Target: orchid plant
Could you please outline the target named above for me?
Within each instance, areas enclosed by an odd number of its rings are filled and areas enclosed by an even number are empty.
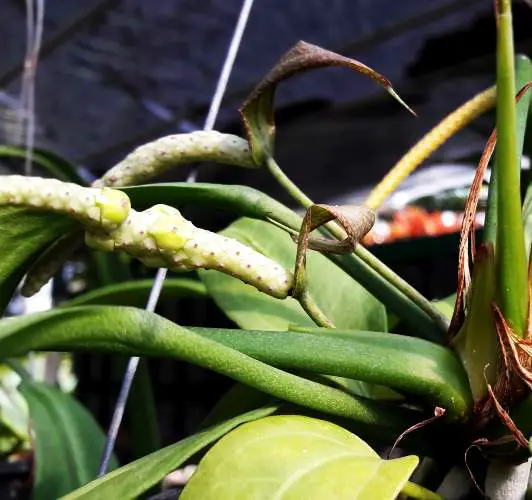
[[[148,267],[197,272],[199,278],[171,277],[164,286],[170,296],[211,297],[239,329],[184,327],[137,307],[118,305],[122,291],[147,295],[146,281],[100,287],[45,312],[0,321],[0,352],[3,361],[21,377],[20,393],[27,403],[34,434],[34,498],[137,498],[178,467],[199,458],[199,466],[182,493],[182,499],[315,498],[443,498],[428,487],[417,469],[421,457],[445,464],[462,463],[471,447],[481,448],[488,461],[526,462],[530,454],[532,365],[529,258],[532,189],[521,204],[520,160],[527,120],[532,63],[525,57],[514,57],[510,0],[497,0],[497,82],[445,118],[396,164],[361,207],[315,204],[285,174],[275,160],[274,98],[277,84],[294,75],[318,67],[342,66],[369,76],[409,110],[386,78],[362,63],[304,42],[289,50],[250,95],[240,110],[247,138],[212,131],[172,135],[139,147],[90,186],[85,186],[72,170],[56,170],[59,179],[5,175],[0,183],[0,308],[5,309],[25,275],[22,294],[31,295],[53,276],[73,251],[84,244],[95,252],[124,254]],[[33,380],[17,359],[31,351],[72,351],[85,349],[133,355],[169,357],[190,362],[228,376],[237,381],[192,436],[120,467],[113,461],[110,473],[95,478],[104,437],[91,415],[73,397]],[[498,130],[489,138],[467,201],[459,251],[457,295],[450,298],[454,312],[447,314],[443,302],[431,302],[358,243],[374,224],[376,210],[399,183],[449,137],[496,104]],[[176,183],[147,183],[168,169],[200,160],[268,170],[306,211],[304,217],[261,192],[244,186]],[[228,210],[241,217],[219,234],[199,228],[183,216],[178,208],[191,203]],[[473,223],[484,171],[497,144],[482,241],[475,245]],[[373,449],[393,445],[401,450],[399,458],[385,459]],[[388,312],[398,319],[389,325]]]

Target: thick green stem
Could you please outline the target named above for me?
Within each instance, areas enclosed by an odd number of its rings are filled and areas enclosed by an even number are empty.
[[[497,224],[497,182],[498,168],[495,162],[491,175],[487,204],[486,215],[483,233],[483,241],[492,245],[496,250]],[[528,91],[520,100],[516,105],[517,125],[517,162],[520,167],[521,161],[530,104],[530,92]],[[523,88],[523,86],[532,80],[532,63],[528,57],[521,55],[516,57],[515,68],[515,86],[516,90]]]
[[[442,334],[446,334],[449,322],[433,305],[431,302],[424,297],[416,290],[375,257],[368,250],[361,246],[357,246],[354,253],[359,258],[414,303],[418,307],[431,318]],[[270,172],[289,194],[300,204],[307,209],[314,204],[312,200],[301,191],[288,177],[282,170],[273,158],[269,157],[267,162],[267,166]],[[332,223],[326,225],[332,235],[339,239],[344,237],[343,231],[339,227]]]
[[[331,321],[323,312],[312,298],[309,292],[306,290],[296,298],[304,310],[317,325],[327,328],[335,328],[334,324]]]
[[[497,175],[497,203],[498,209],[496,254],[498,275],[498,300],[506,319],[518,335],[523,335],[527,313],[528,299],[527,267],[521,209],[520,182],[520,167],[517,161],[516,114],[515,99],[514,60],[511,0],[498,0],[497,71],[497,120],[498,142],[496,158],[499,171]]]

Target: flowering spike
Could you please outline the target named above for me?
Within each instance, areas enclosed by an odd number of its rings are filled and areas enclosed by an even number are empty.
[[[126,219],[129,212],[130,204],[129,198],[123,193],[107,189],[95,188],[87,188],[71,183],[62,182],[55,179],[47,179],[14,175],[12,176],[3,176],[0,185],[0,204],[16,206],[23,206],[68,215],[86,225],[105,230],[112,230],[121,224]]]
[[[293,279],[291,274],[272,260],[260,253],[233,239],[195,227],[191,222],[185,219],[177,209],[163,205],[156,205],[142,212],[131,209],[129,199],[125,193],[108,188],[87,188],[54,180],[17,176],[4,176],[0,185],[0,204],[26,206],[70,216],[80,221],[86,228],[85,243],[92,248],[103,251],[123,251],[152,267],[165,267],[174,271],[187,271],[200,268],[217,270],[233,276],[274,297],[285,298],[292,291]]]
[[[235,135],[225,134],[215,131],[198,131],[190,133],[170,135],[138,147],[114,167],[109,170],[103,177],[95,182],[93,186],[100,187],[105,186],[116,187],[140,184],[163,173],[170,168],[183,164],[195,163],[202,161],[211,161],[249,168],[256,168],[250,156],[249,146],[246,140]]]

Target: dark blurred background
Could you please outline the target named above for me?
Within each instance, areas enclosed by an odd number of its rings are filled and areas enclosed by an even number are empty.
[[[359,60],[385,75],[419,116],[416,120],[369,79],[344,69],[319,70],[282,84],[277,95],[277,158],[283,169],[313,198],[321,202],[347,196],[379,180],[401,155],[440,119],[477,92],[493,84],[495,36],[492,0],[264,0],[255,2],[215,129],[243,134],[237,111],[247,94],[284,52],[301,39]],[[42,47],[36,78],[36,145],[53,150],[86,171],[88,176],[99,176],[135,147],[160,136],[201,128],[242,2],[235,0],[87,0],[83,2],[56,0],[46,2]],[[226,379],[182,363],[166,360],[151,365],[165,442],[176,440],[192,430],[231,382]],[[456,238],[443,241],[421,241],[378,250],[377,254],[430,297],[442,297],[454,291]],[[25,48],[26,13],[24,0],[0,0],[0,97],[2,142],[9,142],[12,129],[9,117],[16,112]],[[80,379],[78,394],[107,426],[123,369],[107,357],[83,355],[77,360]],[[494,120],[488,113],[442,147],[430,160],[450,163],[479,155]],[[265,171],[247,171],[229,166],[201,165],[199,181],[248,184],[290,203]],[[160,306],[181,324],[231,325],[212,305],[183,303]],[[522,1],[514,6],[516,46],[519,52],[532,54],[532,10]],[[217,229],[230,221],[230,215],[194,210],[194,222]],[[185,180],[187,168],[173,170],[164,180]],[[122,436],[122,444],[127,450],[127,425]]]

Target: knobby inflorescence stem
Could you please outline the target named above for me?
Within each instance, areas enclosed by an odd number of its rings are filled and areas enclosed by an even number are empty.
[[[251,157],[248,142],[242,138],[231,134],[226,134],[215,131],[196,131],[191,133],[170,135],[140,146],[128,155],[101,178],[93,182],[93,187],[121,187],[143,183],[178,165],[209,161],[249,168],[256,168]]]
[[[173,271],[187,271],[201,268],[221,271],[255,287],[260,291],[276,298],[284,299],[293,292],[293,275],[271,259],[234,239],[196,227],[182,216],[177,209],[164,205],[156,205],[142,212],[132,209],[129,198],[125,193],[109,188],[87,188],[57,180],[18,176],[4,176],[0,188],[0,204],[31,207],[37,209],[70,216],[81,222],[85,229],[85,241],[89,247],[106,252],[122,251],[138,259],[149,267],[166,268]],[[318,326],[332,326],[332,324],[308,295],[296,298]],[[72,241],[77,245],[77,238]]]
[[[294,285],[292,275],[271,259],[236,240],[196,227],[182,216],[177,209],[163,205],[156,205],[142,212],[138,212],[131,208],[129,198],[125,193],[109,188],[87,188],[55,180],[17,176],[4,176],[0,189],[0,204],[28,207],[71,216],[83,224],[86,230],[85,241],[90,247],[104,251],[124,251],[150,267],[164,267],[174,271],[186,271],[200,268],[217,270],[233,276],[276,298],[286,298]]]
[[[251,158],[248,142],[240,137],[211,130],[209,131],[195,131],[190,133],[169,135],[140,146],[129,154],[102,177],[93,183],[91,187],[122,187],[140,184],[144,183],[162,174],[171,168],[181,165],[207,161],[234,165],[246,168],[256,168]],[[57,273],[62,263],[79,248],[81,240],[80,234],[66,241],[59,241],[55,247],[54,253],[48,253],[39,258],[34,265],[28,272],[25,283],[21,291],[24,296],[30,296],[35,293]]]

